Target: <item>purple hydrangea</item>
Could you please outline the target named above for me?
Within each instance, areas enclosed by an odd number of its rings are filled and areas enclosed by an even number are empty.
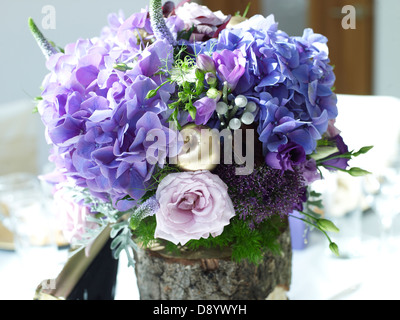
[[[218,127],[221,119],[215,113],[217,101],[205,95],[208,88],[222,91],[225,82],[229,93],[223,97],[232,103],[239,94],[256,103],[254,114],[259,141],[266,161],[249,176],[234,176],[234,166],[219,165],[218,174],[230,186],[231,196],[241,219],[249,220],[252,225],[263,221],[273,214],[286,215],[295,210],[300,210],[306,198],[306,185],[318,178],[316,163],[308,157],[316,151],[317,143],[326,133],[329,124],[337,115],[337,99],[332,90],[335,78],[328,56],[327,39],[307,28],[301,37],[290,37],[279,29],[272,15],[265,18],[257,15],[230,29],[225,28],[228,17],[221,17],[205,29],[210,21],[194,12],[190,19],[177,15],[174,4],[168,3],[164,8],[166,26],[178,44],[187,46],[187,52],[196,53],[198,66],[204,73],[204,92],[190,98],[191,105],[196,108],[196,118],[192,119],[187,111],[180,110],[177,116],[170,107],[179,97],[179,87],[166,79],[174,63],[174,48],[168,40],[155,39],[147,10],[136,13],[126,19],[122,14],[109,16],[109,26],[105,27],[98,38],[80,40],[65,47],[65,52],[51,55],[46,63],[50,72],[43,81],[43,98],[38,108],[46,128],[46,136],[52,147],[50,158],[65,177],[74,180],[77,185],[88,189],[99,198],[112,202],[121,211],[130,210],[145,193],[155,182],[151,180],[156,165],[146,157],[149,151],[158,150],[154,157],[161,167],[174,148],[167,146],[162,147],[160,142],[146,141],[148,136],[165,136],[169,142],[177,140],[176,133],[167,127],[172,115],[180,121]],[[198,19],[195,32],[204,33],[203,41],[183,40],[177,37],[193,23]],[[341,154],[348,149],[339,134],[332,137]],[[244,111],[233,108],[235,113],[239,118]],[[335,163],[342,168],[347,163]],[[152,91],[151,99],[146,95]],[[256,194],[248,190],[257,190]]]
[[[135,201],[125,201],[127,195],[136,201],[143,196],[151,182],[151,176],[155,166],[146,161],[146,153],[151,143],[145,140],[147,133],[161,130],[168,138],[175,134],[167,128],[168,109],[167,104],[175,86],[171,84],[163,86],[153,98],[147,100],[146,95],[149,91],[157,88],[165,79],[157,73],[161,68],[171,66],[173,47],[165,41],[153,41],[147,11],[141,11],[124,20],[122,16],[109,15],[110,26],[103,29],[101,37],[90,40],[80,40],[65,47],[65,52],[52,55],[46,64],[50,72],[43,81],[43,98],[38,107],[43,121],[46,126],[46,134],[48,141],[53,147],[50,158],[56,165],[59,171],[79,186],[87,188],[95,195],[107,201],[111,200],[119,210],[124,211],[135,205]],[[122,71],[113,66],[121,63],[128,67]],[[166,157],[169,151],[165,149],[159,157]],[[144,43],[151,40],[151,44]]]
[[[231,52],[240,51],[245,60],[244,71],[233,90],[234,95],[242,94],[257,102],[260,108],[256,119],[259,123],[258,132],[263,143],[263,151],[265,156],[268,152],[276,152],[279,146],[292,142],[302,146],[308,156],[315,151],[317,142],[327,129],[329,120],[337,117],[337,99],[332,89],[335,79],[332,67],[329,63],[327,41],[326,37],[315,33],[310,29],[306,29],[302,37],[290,37],[285,33],[279,30],[273,16],[264,17],[257,15],[231,29],[223,29],[215,43],[212,39],[201,47],[205,48],[211,47],[217,57],[227,50]],[[192,50],[202,50],[197,46]]]

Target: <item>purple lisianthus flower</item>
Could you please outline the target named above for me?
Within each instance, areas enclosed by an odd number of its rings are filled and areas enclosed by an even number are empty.
[[[196,109],[197,110],[196,115],[195,121],[196,125],[200,125],[201,124],[206,125],[209,120],[216,109],[216,100],[208,97],[204,97],[194,102],[193,105]],[[188,119],[188,121],[193,121],[192,117],[189,114]]]
[[[238,82],[243,75],[245,71],[246,60],[243,56],[240,50],[236,50],[232,51],[224,49],[220,52],[214,52],[212,56],[217,69],[218,76],[221,78],[222,82],[226,81],[229,89],[234,90]]]
[[[335,169],[336,168],[344,170],[348,167],[348,163],[349,159],[345,158],[338,158],[326,161],[325,160],[322,164],[322,165],[329,170],[334,171]],[[339,134],[334,137],[328,140],[333,141],[338,149],[338,152],[335,153],[330,156],[331,157],[344,154],[348,152],[349,152],[348,146],[345,144],[343,139]]]
[[[298,167],[304,179],[304,184],[309,185],[315,181],[321,179],[321,175],[318,171],[318,170],[315,159],[309,159],[298,165]]]
[[[282,170],[282,172],[288,170],[293,171],[295,166],[302,164],[306,160],[306,156],[304,150],[301,146],[296,144],[292,142],[290,142],[285,145],[281,145],[278,149],[278,152],[270,152],[266,155],[265,160],[266,160],[266,164],[273,168]]]
[[[344,142],[343,138],[340,135],[341,131],[335,127],[336,119],[329,120],[327,129],[324,135],[331,144],[336,146],[339,151],[329,156],[329,157],[333,157],[339,155],[349,152],[348,147]],[[349,159],[343,158],[338,158],[329,160],[322,163],[323,166],[328,166],[327,169],[333,171],[335,170],[335,168],[343,169],[343,170],[347,168]]]
[[[211,72],[215,73],[216,71],[216,70],[213,58],[211,56],[204,54],[199,54],[196,59],[196,64],[198,68],[199,69],[204,72]]]

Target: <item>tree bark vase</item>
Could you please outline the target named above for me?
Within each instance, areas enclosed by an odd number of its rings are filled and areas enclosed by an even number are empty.
[[[141,300],[258,300],[271,299],[277,291],[289,291],[291,280],[292,249],[289,226],[281,234],[278,239],[281,249],[281,255],[274,255],[270,252],[266,252],[262,261],[257,266],[244,260],[239,263],[232,261],[229,249],[223,250],[209,249],[199,250],[195,252],[183,252],[179,255],[174,256],[166,254],[163,250],[138,249],[135,253],[136,264],[135,268],[138,287]],[[285,299],[286,295],[280,294],[279,298]]]

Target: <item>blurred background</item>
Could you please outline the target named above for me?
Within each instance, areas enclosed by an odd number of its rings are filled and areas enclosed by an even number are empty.
[[[373,95],[382,95],[400,97],[400,82],[397,75],[400,68],[397,62],[397,56],[400,49],[400,38],[394,31],[400,29],[400,1],[394,0],[252,0],[248,16],[258,13],[265,15],[273,13],[281,29],[294,36],[302,34],[304,28],[311,27],[316,31],[327,36],[329,40],[330,55],[337,77],[336,92],[342,94]],[[46,73],[45,60],[29,32],[26,19],[31,16],[43,30],[46,36],[62,47],[77,39],[97,36],[102,28],[107,22],[108,13],[122,10],[126,16],[147,5],[147,0],[127,1],[122,0],[108,1],[100,0],[72,1],[52,0],[2,0],[0,6],[2,14],[0,33],[1,45],[0,109],[4,113],[10,113],[14,110],[28,107],[36,96],[40,96],[40,85]],[[2,151],[0,174],[23,169],[33,172],[40,171],[47,157],[42,136],[37,137],[32,133],[41,131],[40,122],[37,116],[27,115],[19,118],[19,122],[24,128],[28,148],[14,148],[13,153]],[[204,0],[196,2],[203,3],[214,10],[220,10],[226,14],[234,14],[238,11],[244,12],[247,2],[239,0]],[[342,13],[342,8],[346,5],[353,5],[356,9],[356,29],[343,29],[342,20],[347,15]],[[17,142],[11,140],[20,126],[12,126],[12,121],[5,130],[11,145]],[[50,25],[46,19],[48,6],[53,6],[55,15],[55,25]],[[23,157],[26,153],[30,154],[30,162],[26,161],[22,164],[11,160]]]
[[[396,162],[399,157],[400,115],[400,88],[398,55],[400,51],[400,0],[252,0],[247,17],[258,13],[265,15],[274,14],[280,28],[292,36],[301,36],[305,27],[310,27],[328,37],[331,60],[337,77],[336,91],[339,95],[339,115],[337,124],[351,150],[368,145],[375,145],[371,153],[353,164],[377,173],[371,181],[350,179],[341,175],[327,176],[327,182],[319,188],[326,196],[325,201],[330,205],[326,213],[336,219],[338,223],[346,223],[353,235],[358,233],[356,241],[381,240],[382,230],[389,230],[392,238],[400,248],[398,238],[400,229],[398,211],[388,210],[387,205],[400,208],[397,202],[382,201],[386,204],[383,215],[377,211],[375,197],[380,191],[384,168],[394,169],[389,174],[394,181],[387,181],[392,188],[398,181]],[[1,0],[0,5],[0,71],[0,180],[8,174],[21,172],[31,175],[29,179],[48,170],[48,148],[45,142],[43,126],[37,114],[32,114],[34,98],[40,95],[40,85],[47,72],[44,58],[31,35],[27,25],[28,17],[32,17],[46,36],[61,47],[80,38],[90,38],[99,35],[101,28],[107,24],[107,14],[122,10],[126,17],[148,5],[148,0],[84,0]],[[358,259],[355,265],[343,264],[339,266],[337,260],[326,260],[314,266],[322,275],[312,280],[302,274],[309,267],[310,258],[315,261],[323,249],[312,243],[328,245],[311,234],[309,242],[294,253],[293,287],[291,291],[291,299],[304,298],[354,297],[358,298],[399,297],[387,288],[377,288],[370,284],[362,294],[354,295],[364,280],[349,280],[367,261]],[[248,1],[238,0],[197,0],[214,11],[220,10],[225,14],[243,13]],[[0,289],[7,278],[7,272],[13,270],[13,263],[7,260],[10,256],[0,255]],[[13,250],[12,238],[0,224],[0,249]],[[343,22],[351,11],[343,11],[344,7],[349,5],[355,8],[355,25],[350,28],[343,28]],[[341,276],[342,282],[328,272],[340,269],[351,276]],[[400,267],[397,255],[391,255],[393,269]],[[48,21],[49,10],[54,10],[55,21]],[[375,248],[379,252],[379,244],[368,248]],[[397,193],[389,200],[398,199]],[[15,296],[20,296],[16,288]]]

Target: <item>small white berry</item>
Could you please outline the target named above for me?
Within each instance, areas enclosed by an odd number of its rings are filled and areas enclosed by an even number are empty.
[[[228,107],[226,103],[221,101],[217,103],[216,107],[216,111],[218,114],[223,115],[227,113],[228,109]]]
[[[229,123],[229,127],[233,130],[236,130],[240,128],[241,126],[241,122],[238,118],[235,118],[231,119]]]
[[[257,110],[257,106],[255,102],[251,101],[249,101],[246,106],[245,109],[245,111],[250,112],[255,112]]]
[[[249,125],[253,123],[254,121],[254,115],[250,112],[246,112],[242,115],[241,120],[241,122],[247,125]]]
[[[247,98],[243,95],[238,95],[235,99],[235,105],[240,108],[244,108],[246,106],[248,102]]]

